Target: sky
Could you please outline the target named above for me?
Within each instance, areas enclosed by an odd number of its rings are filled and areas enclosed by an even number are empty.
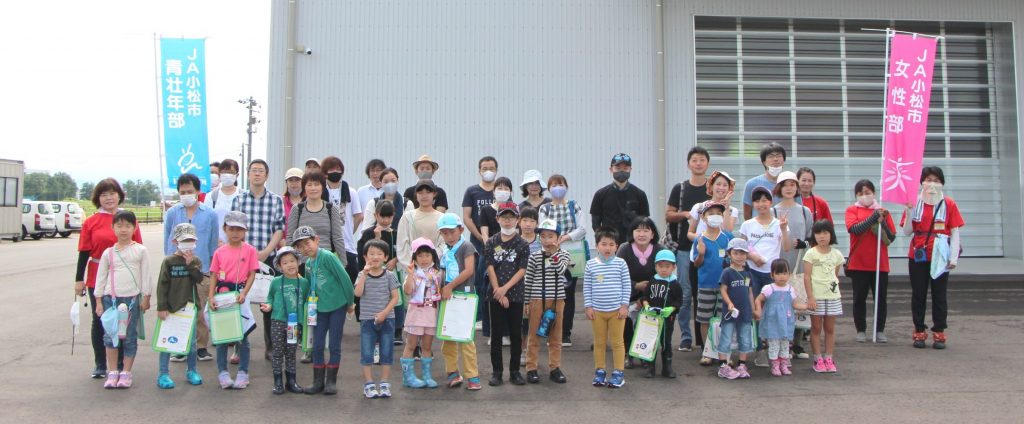
[[[0,103],[0,158],[23,160],[27,169],[69,173],[79,184],[104,178],[160,180],[155,42],[153,36],[197,38],[206,37],[206,64],[209,146],[211,160],[237,159],[246,138],[247,109],[236,101],[253,96],[261,105],[267,100],[270,26],[270,0],[178,0],[92,1],[50,0],[44,1],[2,2],[0,11],[0,81],[4,81],[3,99]],[[261,122],[253,142],[253,157],[266,157],[265,124]]]

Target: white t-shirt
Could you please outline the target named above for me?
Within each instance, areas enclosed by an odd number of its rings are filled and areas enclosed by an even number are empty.
[[[698,202],[691,208],[690,212],[691,216],[697,221],[695,232],[698,236],[702,234],[707,228],[707,224],[700,216],[699,211],[704,202]],[[737,208],[733,207],[729,207],[729,212],[735,223],[737,219],[738,221],[739,213]]]
[[[375,188],[370,183],[359,188],[357,191],[360,203],[361,206],[365,207],[370,200],[379,197],[383,192],[383,186],[380,188]],[[364,213],[364,219],[367,217]]]
[[[226,244],[228,241],[223,228],[225,216],[231,211],[233,200],[245,191],[238,187],[233,194],[227,194],[222,191],[217,191],[209,193],[205,196],[204,204],[214,210],[218,217],[218,229],[220,241]],[[213,200],[216,192],[216,206],[214,207]]]
[[[358,193],[349,184],[350,197],[352,200],[345,209],[345,218],[343,234],[347,251],[354,254],[357,253],[355,241],[353,235],[353,223],[354,215],[363,213],[362,203],[360,203]],[[330,201],[340,208],[341,192],[340,185],[339,188],[327,188]]]
[[[756,252],[764,258],[765,262],[762,266],[756,266],[752,260],[748,260],[748,266],[753,270],[764,273],[770,273],[771,265],[772,260],[779,259],[782,247],[781,243],[782,233],[778,219],[773,218],[771,222],[766,227],[758,222],[755,217],[744,222],[739,229],[738,233],[743,235],[748,241],[748,249],[752,252]]]

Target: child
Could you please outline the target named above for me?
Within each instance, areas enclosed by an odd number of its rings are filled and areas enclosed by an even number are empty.
[[[475,293],[475,285],[467,284],[474,276],[476,265],[476,249],[462,237],[464,228],[461,218],[453,213],[445,213],[437,223],[440,234],[444,242],[444,246],[440,252],[440,258],[441,268],[444,272],[445,284],[442,290],[442,300],[449,300],[455,290],[462,290],[466,293]],[[480,390],[482,387],[480,383],[475,342],[460,343],[451,341],[442,341],[442,353],[444,357],[448,388],[458,387],[463,381],[458,368],[459,354],[461,354],[467,381],[467,390]]]
[[[679,309],[682,305],[683,289],[676,276],[676,256],[671,250],[660,250],[655,257],[655,268],[657,273],[642,294],[641,300],[644,307],[659,308],[673,307],[674,309],[671,314],[664,319],[661,341],[662,376],[669,378],[676,378],[676,374],[672,368],[672,335],[676,317]],[[655,360],[647,363],[647,370],[643,377],[647,378],[654,378],[656,369]]]
[[[796,318],[794,310],[803,308],[796,298],[791,286],[789,286],[790,270],[788,262],[780,257],[771,263],[771,273],[774,283],[763,287],[754,304],[754,317],[760,321],[760,337],[768,340],[768,356],[771,366],[771,374],[775,376],[791,375],[790,348],[790,339],[794,333]]]
[[[748,257],[748,264],[751,277],[751,288],[753,293],[759,293],[762,287],[772,283],[770,272],[770,263],[781,256],[783,252],[788,252],[794,247],[789,235],[788,226],[788,212],[784,212],[776,218],[771,212],[773,199],[771,192],[766,188],[758,187],[753,189],[751,196],[752,204],[756,211],[755,216],[742,224],[738,236],[747,240],[749,252]],[[757,343],[758,356],[755,360],[755,365],[764,367],[768,366],[763,344]]]
[[[752,325],[753,297],[750,289],[751,275],[745,264],[748,254],[747,241],[740,239],[734,239],[729,242],[727,250],[730,260],[729,267],[722,272],[720,283],[720,293],[724,304],[726,308],[721,322],[720,335],[718,346],[719,357],[721,361],[718,376],[725,379],[750,378],[746,362],[749,353],[754,351],[752,337]],[[739,362],[735,369],[730,366],[729,362],[733,334],[737,336],[739,353]]]
[[[259,266],[256,248],[245,242],[248,223],[248,219],[245,213],[238,211],[230,211],[224,218],[224,231],[229,242],[224,244],[215,251],[211,262],[210,271],[211,275],[216,280],[216,284],[211,285],[208,294],[208,304],[211,310],[216,310],[214,294],[235,291],[239,292],[236,301],[243,309],[243,317],[248,306],[246,299]],[[246,333],[241,341],[235,343],[239,358],[239,371],[233,381],[228,370],[228,344],[221,344],[216,347],[219,385],[224,389],[230,388],[243,389],[249,384],[248,369],[250,354],[250,347]]]
[[[103,337],[108,373],[104,385],[105,389],[130,388],[132,384],[132,368],[137,350],[137,327],[142,324],[142,314],[149,309],[152,290],[148,253],[143,245],[131,240],[136,230],[136,218],[132,211],[119,211],[113,216],[112,225],[117,241],[115,245],[106,249],[100,258],[94,291],[94,297],[103,299],[96,307],[96,314],[101,317],[105,309],[118,308],[123,305],[127,308],[128,318],[125,327],[119,329],[118,334],[105,333]],[[123,369],[118,371],[118,349],[113,340],[114,336],[120,338],[119,344],[123,344]]]
[[[544,315],[549,310],[554,311],[554,318],[549,321],[547,327],[547,343],[549,355],[549,378],[556,383],[563,384],[568,380],[560,369],[561,359],[561,332],[565,299],[564,275],[570,261],[569,253],[559,247],[560,234],[557,223],[550,219],[540,223],[539,227],[542,250],[530,254],[527,266],[525,281],[525,296],[528,301],[529,319],[528,334],[528,348],[526,358],[527,382],[537,384],[540,380],[537,370],[540,338],[537,333]]]
[[[380,199],[375,202],[373,218],[374,226],[364,229],[357,245],[357,252],[362,252],[367,242],[371,240],[381,240],[388,244],[387,258],[385,264],[386,269],[397,274],[397,251],[395,247],[397,242],[397,232],[391,228],[396,212],[395,206],[390,200]],[[394,309],[395,315],[395,330],[393,340],[395,345],[402,345],[401,333],[405,318],[405,306],[400,302]],[[358,269],[362,269],[366,266],[364,256],[360,255],[358,259]]]
[[[412,242],[412,247],[414,264],[409,265],[403,289],[408,297],[408,308],[405,324],[405,330],[409,338],[404,350],[401,360],[403,375],[403,386],[413,388],[434,388],[438,386],[431,373],[433,357],[432,350],[433,336],[436,332],[437,306],[441,298],[441,277],[438,258],[433,243],[428,239],[420,237]],[[417,347],[421,349],[422,380],[416,377],[414,352]]]
[[[306,276],[310,281],[310,292],[307,309],[316,309],[315,327],[313,325],[313,384],[303,390],[307,394],[336,395],[337,376],[341,358],[341,343],[346,310],[350,312],[354,311],[353,286],[338,256],[330,251],[319,247],[320,239],[313,228],[308,226],[300,226],[293,232],[293,246],[302,255],[306,257]],[[324,364],[324,350],[326,346],[330,352],[329,360]]]
[[[698,284],[696,321],[699,325],[698,333],[707,335],[708,325],[711,318],[717,314],[720,290],[719,285],[725,262],[726,250],[732,237],[730,233],[720,230],[724,221],[725,204],[711,202],[705,202],[700,210],[701,219],[707,227],[698,238],[694,240],[690,255],[691,262],[697,269],[697,278]],[[703,367],[711,365],[711,358],[701,356],[700,363]]]
[[[519,371],[522,339],[521,328],[521,320],[523,313],[524,290],[522,282],[530,255],[528,243],[518,235],[516,229],[519,219],[519,212],[516,203],[507,202],[500,205],[497,216],[500,227],[499,233],[490,237],[485,245],[486,272],[491,289],[490,302],[490,354],[493,373],[489,383],[490,387],[503,385],[502,335],[508,333],[510,340],[510,356],[509,367],[510,382],[515,385],[525,385],[525,380]]]
[[[361,333],[361,362],[365,384],[363,392],[367,399],[391,397],[389,378],[391,365],[393,361],[394,309],[399,299],[399,281],[394,273],[385,269],[385,263],[388,259],[388,244],[379,240],[371,240],[365,246],[362,252],[366,265],[357,277],[354,294],[361,299],[360,315]],[[375,384],[372,374],[372,365],[374,365],[374,351],[379,342],[380,350],[381,380]]]
[[[842,316],[842,304],[838,284],[838,272],[845,260],[842,254],[830,246],[837,243],[833,224],[826,220],[819,220],[812,225],[815,246],[804,255],[804,282],[808,297],[807,308],[812,310],[810,341],[814,358],[813,371],[835,373],[837,369],[833,357],[835,342],[834,328],[836,317]],[[822,358],[820,338],[823,326],[825,334],[825,352]]]
[[[542,250],[541,240],[536,231],[538,222],[538,210],[529,206],[525,206],[520,209],[519,233],[521,237],[528,242],[531,255],[536,252]],[[521,324],[522,336],[528,340],[529,320],[529,308],[526,304]],[[523,345],[523,351],[520,358],[521,365],[526,365],[527,357],[526,351],[528,343]]]
[[[298,274],[299,262],[298,254],[288,245],[278,250],[274,260],[276,267],[284,274],[274,278],[271,283],[266,302],[260,306],[261,311],[271,313],[272,361],[272,368],[274,376],[274,384],[273,393],[277,395],[283,394],[286,389],[292,393],[302,393],[304,389],[297,384],[295,359],[299,336],[297,327],[293,336],[289,336],[289,322],[294,320],[296,327],[300,318],[305,319],[306,313],[306,300],[309,295],[309,281]],[[282,374],[284,374],[286,383],[283,384]]]
[[[161,265],[157,286],[157,301],[158,319],[165,320],[171,312],[181,310],[190,305],[191,311],[196,311],[198,287],[203,282],[202,261],[193,254],[197,241],[196,227],[189,223],[180,223],[173,228],[171,241],[176,248],[176,252],[165,258]],[[195,327],[193,327],[187,358],[186,378],[191,385],[199,385],[203,380],[196,370],[197,356],[197,344]],[[171,354],[162,351],[159,355],[159,368],[158,387],[162,389],[173,389],[175,385],[169,374],[169,363]]]
[[[623,337],[631,291],[631,281],[627,265],[623,259],[616,256],[619,235],[614,229],[602,228],[595,232],[598,256],[588,261],[584,273],[584,298],[585,312],[587,319],[592,321],[594,344],[595,377],[592,384],[597,387],[607,386],[620,389],[624,384],[625,345]],[[610,380],[606,378],[606,345],[611,344],[613,360],[613,369]]]

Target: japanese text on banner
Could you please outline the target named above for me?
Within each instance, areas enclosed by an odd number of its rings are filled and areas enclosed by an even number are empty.
[[[205,39],[160,38],[160,58],[162,102],[161,103],[167,176],[164,187],[175,188],[178,177],[186,173],[191,173],[199,177],[202,186],[199,190],[208,191],[210,182],[205,89]]]
[[[885,115],[884,148],[883,154],[882,197],[884,201],[902,204],[915,202],[917,198],[927,130],[928,111],[932,86],[936,38],[903,34],[895,34],[892,38]]]

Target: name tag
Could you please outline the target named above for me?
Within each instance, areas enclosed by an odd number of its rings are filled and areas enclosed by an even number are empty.
[[[219,272],[219,277],[218,281],[226,281],[226,272],[222,270],[222,271]]]
[[[724,249],[719,249],[719,257],[724,258],[726,255],[726,250]]]
[[[945,230],[945,226],[944,222],[936,222],[934,225],[934,229],[937,231],[941,231]]]

